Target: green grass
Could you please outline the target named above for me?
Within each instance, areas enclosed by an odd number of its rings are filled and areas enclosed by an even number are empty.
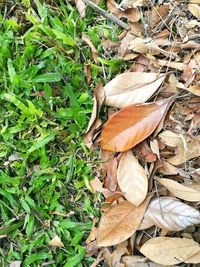
[[[19,1],[6,1],[0,2],[0,129],[0,266],[9,266],[10,262],[17,260],[22,261],[22,266],[39,266],[43,263],[52,262],[48,266],[62,266],[69,267],[90,266],[94,258],[85,256],[85,240],[90,230],[93,217],[99,215],[99,210],[93,207],[98,205],[96,196],[91,193],[88,184],[93,175],[91,166],[87,164],[87,157],[95,160],[83,143],[83,134],[86,129],[92,107],[92,95],[94,87],[103,76],[103,66],[108,79],[122,70],[124,66],[121,61],[104,56],[101,42],[102,37],[108,37],[113,40],[117,40],[117,34],[121,31],[110,22],[105,20],[96,21],[97,14],[91,9],[87,9],[87,16],[83,21],[79,16],[73,4],[62,1],[31,1],[27,0]],[[93,61],[89,47],[81,39],[81,32],[88,34],[97,48],[101,59],[98,67]],[[55,235],[59,236],[64,244],[63,248],[50,247],[48,243]],[[92,74],[92,85],[88,87],[85,69],[85,63],[91,64]]]

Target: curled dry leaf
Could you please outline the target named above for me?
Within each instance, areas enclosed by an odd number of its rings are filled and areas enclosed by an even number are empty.
[[[137,8],[131,8],[125,11],[123,11],[123,10],[119,8],[118,4],[113,0],[108,0],[107,2],[107,6],[109,10],[119,18],[126,18],[132,22],[136,22],[139,21],[140,17],[140,14]]]
[[[110,151],[118,152],[122,152],[126,151],[130,149],[145,139],[154,131],[164,115],[167,108],[171,101],[171,98],[166,100],[160,101],[154,103],[140,104],[134,104],[127,107],[121,110],[112,116],[104,126],[103,130],[101,134],[101,145],[103,149]]]
[[[64,245],[61,241],[59,237],[57,235],[51,240],[50,240],[48,244],[51,246],[58,247],[64,247]]]
[[[139,206],[144,200],[146,198],[148,186],[148,180],[147,175],[145,171],[133,154],[132,151],[127,151],[124,155],[121,160],[117,171],[117,177],[118,183],[121,189],[124,194],[124,197],[130,202],[136,206]]]
[[[143,141],[136,146],[134,147],[134,151],[138,157],[140,159],[144,161],[151,162],[156,161],[157,157],[156,154],[153,153],[150,148],[146,140]]]
[[[191,139],[189,145],[186,141],[183,135],[181,134],[177,134],[167,130],[158,135],[161,140],[161,142],[162,142],[168,146],[175,147],[177,147],[177,155],[174,156],[168,159],[166,159],[168,162],[174,165],[179,165],[195,157],[198,157],[200,154],[200,146],[199,148],[200,141],[199,136],[196,136],[195,139],[192,140]]]
[[[200,191],[194,189],[183,184],[181,184],[177,182],[170,179],[161,178],[163,179],[158,179],[159,183],[160,183],[170,191],[174,196],[184,200],[192,202],[196,202],[200,201]]]
[[[89,36],[88,36],[84,33],[82,33],[82,39],[91,49],[92,55],[94,60],[97,65],[98,63],[98,59],[97,61],[98,56],[98,52],[97,50],[91,41]]]
[[[145,229],[155,225],[163,229],[171,231],[178,231],[182,230],[191,225],[200,223],[200,215],[199,211],[184,203],[174,198],[168,197],[161,197],[152,200],[149,205],[144,216],[144,218],[140,226],[140,229]]]
[[[147,206],[152,196],[153,195],[149,195],[143,203],[138,207],[134,206],[134,205],[127,201],[122,202],[116,206],[112,207],[105,213],[100,222],[97,239],[97,244],[99,247],[103,247],[115,245],[120,243],[124,241],[134,234],[138,228],[140,224]]]
[[[103,87],[102,83],[100,82],[97,86],[94,92],[94,101],[93,108],[90,120],[85,134],[84,141],[86,145],[90,148],[92,145],[92,140],[94,131],[101,125],[99,118],[98,120],[100,110],[105,98]]]
[[[151,73],[133,72],[121,74],[116,77],[112,80],[104,87],[105,95],[105,104],[109,106],[117,107],[118,108],[122,108],[135,103],[142,103],[149,99],[156,91],[165,79],[166,75],[164,74]]]
[[[200,247],[198,243],[191,239],[185,238],[181,238],[161,237],[157,237],[149,240],[141,247],[140,252],[144,255],[149,259],[159,264],[170,265],[178,264],[185,261],[196,253],[200,251]]]

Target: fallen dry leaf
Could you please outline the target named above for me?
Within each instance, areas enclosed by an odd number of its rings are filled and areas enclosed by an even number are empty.
[[[192,202],[196,202],[200,201],[200,191],[194,189],[183,184],[181,184],[177,182],[170,179],[161,178],[163,179],[158,179],[159,183],[160,183],[170,191],[175,197],[188,201]]]
[[[117,76],[104,86],[105,96],[105,104],[109,106],[117,107],[118,108],[122,108],[135,103],[143,103],[151,97],[160,86],[164,80],[166,76],[165,74],[150,73],[134,72],[130,72],[128,73],[124,73]]]
[[[177,147],[177,155],[174,156],[165,160],[169,161],[168,162],[176,166],[181,164],[195,157],[198,157],[200,154],[200,146],[199,148],[200,141],[198,137],[198,136],[188,144],[182,134],[177,134],[167,130],[158,135],[161,140],[161,142],[162,142],[168,146],[175,147]]]
[[[56,235],[55,237],[48,242],[48,245],[56,247],[64,247],[64,244],[62,243],[60,238]]]
[[[139,21],[140,17],[140,14],[137,8],[130,8],[125,11],[123,11],[123,10],[119,8],[118,4],[113,0],[108,0],[107,2],[107,6],[110,11],[116,16],[119,18],[126,18],[132,22],[136,22]]]
[[[200,247],[198,243],[191,239],[187,238],[181,238],[161,237],[157,237],[149,240],[141,247],[140,252],[144,255],[149,259],[159,264],[170,265],[178,264],[185,261],[196,253],[200,251]]]
[[[22,261],[12,261],[9,266],[10,267],[20,267],[22,263]]]
[[[189,5],[188,6],[189,11],[191,12],[193,16],[194,16],[198,19],[200,19],[200,4],[199,6],[200,2],[199,4],[195,4],[194,1],[190,1]]]
[[[120,4],[120,8],[124,9],[125,10],[130,8],[134,8],[139,7],[144,5],[145,1],[146,0],[123,0]]]
[[[115,114],[108,120],[103,129],[101,135],[101,148],[109,151],[122,152],[127,151],[145,139],[154,131],[161,120],[168,106],[172,99],[167,99],[167,100],[144,104],[133,104],[121,110]]]
[[[191,225],[200,223],[200,215],[199,211],[184,203],[174,198],[168,197],[161,197],[152,200],[149,205],[144,216],[144,218],[140,226],[140,229],[145,229],[155,225],[163,229],[171,231],[178,231],[182,230]]]
[[[160,159],[159,145],[157,140],[155,139],[152,141],[150,141],[150,147],[153,153],[157,155],[158,159]]]
[[[99,82],[99,83],[94,91],[94,101],[93,108],[90,120],[85,134],[84,141],[86,145],[90,148],[92,143],[93,134],[95,130],[96,129],[100,126],[100,122],[98,119],[100,110],[102,105],[104,101],[105,96],[104,93],[103,86],[101,82]]]
[[[198,252],[183,262],[186,263],[193,264],[197,264],[200,263],[200,251]]]
[[[129,151],[125,153],[120,161],[119,166],[117,172],[117,177],[118,183],[121,189],[124,194],[124,197],[135,206],[139,206],[144,200],[146,198],[148,186],[148,180],[147,175],[145,171],[133,154],[132,151]]]
[[[76,7],[79,13],[81,18],[84,18],[86,15],[85,11],[86,7],[85,2],[82,0],[74,0],[76,5]]]
[[[118,53],[119,57],[123,58],[126,53],[128,49],[128,47],[130,44],[130,43],[135,37],[132,33],[128,32],[127,33],[121,41],[120,46],[118,50]]]
[[[169,12],[169,4],[162,4],[164,5],[159,5],[155,7],[153,6],[150,19],[150,25],[152,29],[156,27],[159,23],[164,21],[166,18]]]
[[[99,247],[103,247],[115,245],[120,243],[124,241],[134,234],[138,228],[140,224],[148,204],[152,195],[149,195],[143,203],[138,207],[135,206],[128,201],[124,201],[119,204],[115,206],[110,208],[104,215],[101,220],[99,226],[97,240],[97,244]]]
[[[98,59],[97,61],[98,56],[98,52],[97,50],[91,41],[89,36],[88,36],[84,33],[82,33],[82,39],[91,49],[92,55],[94,60],[97,65],[98,63]]]
[[[134,147],[134,151],[139,158],[140,159],[148,162],[152,162],[156,161],[157,157],[156,154],[153,153],[148,145],[147,141],[145,140],[143,141],[136,146]]]

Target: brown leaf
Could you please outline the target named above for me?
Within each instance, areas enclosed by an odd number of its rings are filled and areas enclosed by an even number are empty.
[[[98,52],[97,50],[91,41],[89,36],[88,36],[84,33],[82,33],[82,39],[91,49],[92,55],[94,60],[97,65],[98,63],[98,59],[97,61],[98,56]]]
[[[86,145],[90,148],[92,143],[92,140],[95,129],[96,129],[100,126],[100,122],[98,119],[100,110],[102,105],[104,101],[105,96],[104,93],[103,86],[101,82],[99,82],[94,92],[94,101],[93,108],[90,120],[85,134],[84,141]]]
[[[132,151],[127,151],[122,158],[119,164],[119,166],[117,172],[117,177],[118,183],[123,193],[124,193],[124,197],[135,206],[139,206],[144,200],[146,198],[148,186],[148,180],[147,175],[145,171],[133,154]]]
[[[134,22],[135,22],[139,21],[140,17],[140,14],[137,8],[132,8],[128,9],[125,11],[123,11],[123,10],[119,8],[118,4],[113,0],[108,0],[107,2],[107,6],[109,10],[119,18],[126,18],[131,21]]]
[[[168,197],[161,197],[152,200],[149,205],[144,216],[144,218],[140,226],[140,229],[145,229],[150,227],[154,225],[163,229],[171,231],[179,231],[184,229],[191,225],[200,223],[200,215],[199,211],[180,201],[174,198]]]
[[[101,134],[101,145],[103,149],[110,151],[118,152],[122,152],[126,151],[130,149],[148,137],[156,128],[165,113],[165,111],[172,99],[167,99],[167,100],[144,104],[133,104],[121,110],[112,116],[104,126],[103,130]]]
[[[136,146],[134,147],[134,151],[139,158],[140,159],[144,161],[151,162],[157,161],[156,160],[156,154],[153,153],[148,145],[147,141],[145,140],[143,141]]]
[[[196,202],[200,201],[200,191],[194,189],[183,184],[181,184],[177,182],[170,179],[169,179],[161,178],[163,179],[158,179],[159,183],[160,183],[165,187],[176,197],[187,201]]]
[[[127,32],[127,33],[123,39],[122,38],[121,43],[118,51],[119,57],[122,57],[123,58],[127,51],[128,46],[129,46],[131,41],[135,38],[135,36],[129,32]]]
[[[85,2],[82,0],[74,0],[76,5],[76,7],[79,13],[81,18],[84,18],[86,15],[85,11],[86,7]]]
[[[169,5],[167,4],[163,4],[165,5],[160,5],[156,7],[154,7],[153,6],[151,15],[150,20],[150,25],[152,29],[156,27],[159,23],[164,21],[166,18],[169,12]]]
[[[56,235],[53,239],[49,241],[48,245],[56,247],[64,247],[64,245],[61,241],[59,237]]]
[[[150,141],[150,146],[153,153],[157,155],[158,159],[160,159],[159,145],[157,140],[155,139],[152,141]]]
[[[150,73],[134,72],[130,72],[128,73],[124,73],[117,76],[113,79],[104,87],[105,95],[105,104],[113,107],[122,108],[135,103],[142,103],[149,99],[155,92],[163,82],[166,76],[165,74]]]
[[[149,240],[141,247],[140,252],[144,255],[149,259],[159,264],[163,264],[168,265],[178,264],[186,260],[190,257],[194,255],[196,253],[200,251],[200,247],[198,243],[191,239],[185,238],[181,238],[161,237],[157,237]]]
[[[144,213],[152,195],[149,195],[143,203],[138,207],[134,206],[134,205],[127,201],[122,202],[116,206],[112,207],[110,210],[105,213],[100,222],[98,231],[97,242],[98,246],[102,247],[111,246],[123,242],[135,233],[139,226],[143,217]]]

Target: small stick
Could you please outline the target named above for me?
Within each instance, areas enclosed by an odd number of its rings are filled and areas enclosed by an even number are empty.
[[[95,10],[103,16],[111,20],[118,25],[123,28],[127,30],[130,30],[130,26],[123,22],[119,19],[113,14],[112,13],[108,13],[108,12],[101,8],[97,5],[91,1],[89,0],[84,0],[85,3],[89,6]]]

